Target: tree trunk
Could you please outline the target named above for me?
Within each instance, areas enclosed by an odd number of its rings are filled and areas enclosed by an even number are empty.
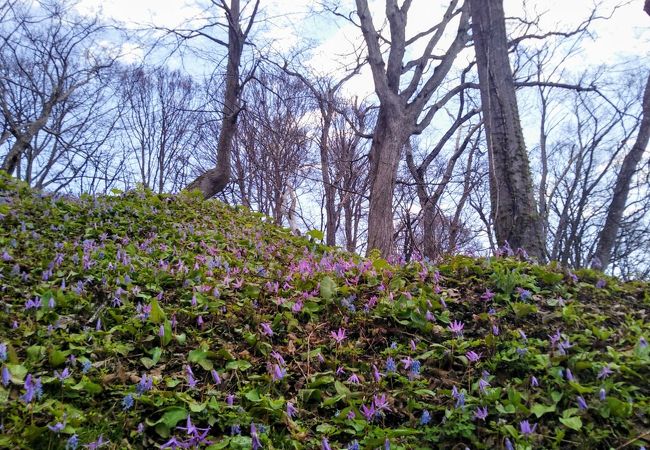
[[[471,0],[472,26],[489,155],[490,185],[491,204],[497,242],[502,245],[507,241],[513,248],[524,248],[531,256],[543,262],[546,257],[545,244],[543,240],[543,230],[534,199],[532,178],[518,111],[513,77],[509,62],[503,5],[503,0]]]
[[[330,176],[329,145],[329,136],[334,112],[333,105],[333,97],[330,91],[325,94],[327,99],[326,104],[321,106],[322,124],[321,135],[319,145],[321,164],[321,174],[323,182],[325,201],[326,224],[325,229],[326,233],[325,238],[326,245],[331,246],[336,246],[336,231],[339,220],[339,214],[335,205],[336,187],[332,184]]]
[[[405,135],[403,128],[403,113],[387,112],[390,108],[380,109],[380,111],[374,133],[370,154],[370,197],[368,217],[368,240],[367,253],[377,248],[382,256],[387,256],[393,253],[394,230],[393,223],[393,194],[396,182],[397,173],[401,152],[410,133]]]
[[[188,190],[199,189],[205,198],[210,198],[221,192],[229,183],[231,175],[231,157],[233,141],[237,128],[237,120],[240,110],[240,95],[241,87],[239,77],[239,69],[245,36],[240,26],[240,0],[231,0],[228,17],[228,57],[224,98],[222,126],[220,131],[217,149],[217,164],[215,168],[206,171],[187,186]]]
[[[607,214],[605,223],[599,235],[598,242],[592,265],[603,270],[610,264],[615,241],[619,231],[632,179],[650,139],[650,74],[646,82],[642,105],[642,118],[637,138],[630,152],[625,156],[616,180],[612,199]]]

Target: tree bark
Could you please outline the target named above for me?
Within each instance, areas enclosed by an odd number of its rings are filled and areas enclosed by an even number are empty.
[[[599,235],[597,247],[594,256],[592,266],[604,271],[611,262],[612,252],[620,227],[629,192],[632,179],[636,173],[637,167],[650,140],[650,74],[645,87],[642,104],[642,119],[636,140],[630,152],[625,156],[615,182],[613,194],[604,225]]]
[[[486,131],[489,156],[491,206],[497,241],[500,246],[507,241],[512,248],[523,248],[533,257],[541,261],[546,260],[546,251],[543,236],[543,229],[534,199],[532,178],[518,111],[513,75],[509,63],[503,0],[471,0],[472,27]]]

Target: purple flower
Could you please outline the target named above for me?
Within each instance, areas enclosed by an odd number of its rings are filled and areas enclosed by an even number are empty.
[[[187,381],[190,388],[195,388],[197,383],[191,368],[189,365],[186,365],[185,368]]]
[[[642,336],[639,340],[639,346],[642,348],[646,348],[648,345],[648,343],[646,339]]]
[[[95,450],[108,444],[111,441],[104,441],[102,435],[100,435],[98,439],[95,441],[85,445],[84,447],[90,450]]]
[[[455,337],[461,337],[463,332],[464,326],[463,322],[457,321],[452,321],[448,328],[451,331],[457,336]]]
[[[486,380],[483,378],[481,378],[478,383],[479,389],[482,394],[485,394],[486,392],[486,388],[490,386],[490,383]]]
[[[273,336],[273,331],[270,324],[268,323],[263,323],[261,324],[262,330],[262,332],[266,335],[270,337]]]
[[[474,417],[477,419],[485,421],[486,417],[488,416],[488,412],[487,407],[477,407],[476,412],[475,410]]]
[[[506,436],[505,441],[505,446],[506,450],[515,450],[513,445],[511,441]]]
[[[158,333],[159,337],[163,338],[165,335],[165,329],[163,324],[161,324],[159,328],[159,332]]]
[[[495,295],[496,294],[489,289],[485,289],[487,290],[482,294],[480,298],[485,301],[489,301],[493,299]]]
[[[539,385],[537,378],[534,376],[532,376],[531,379],[531,386],[534,387],[538,387]]]
[[[147,375],[143,373],[141,378],[136,386],[136,393],[141,396],[142,395],[146,392],[152,389],[153,385],[153,379],[152,377],[148,377]]]
[[[601,388],[599,392],[599,398],[602,402],[603,401],[606,399],[607,393],[606,395],[606,390],[603,388]]]
[[[494,336],[498,336],[499,334],[499,327],[496,325],[492,325],[492,333]]]
[[[271,355],[278,363],[282,365],[286,365],[285,361],[282,356],[281,354],[276,351],[273,351],[272,350]]]
[[[229,394],[226,398],[227,405],[229,406],[233,406],[234,401],[235,397],[233,394]]]
[[[614,373],[609,366],[610,365],[605,365],[598,374],[597,379],[605,379],[610,375]]]
[[[297,413],[298,412],[292,402],[287,402],[286,409],[286,413],[289,418],[293,418]]]
[[[321,450],[331,450],[331,448],[326,437],[323,437],[322,439],[321,446]]]
[[[145,428],[145,426],[143,422],[142,422],[138,424],[137,429],[137,433],[142,434],[144,432]]]
[[[217,371],[213,369],[211,371],[211,375],[215,384],[216,385],[222,384],[221,383],[222,381]]]
[[[359,378],[358,377],[355,373],[352,373],[348,379],[348,383],[349,382],[356,384],[359,384],[360,382]]]
[[[520,330],[518,330],[518,331],[520,335],[524,341],[527,341],[527,337],[524,331]]]
[[[348,445],[348,449],[346,450],[359,450],[360,448],[359,444],[357,440],[355,440]]]
[[[8,386],[10,382],[11,376],[9,371],[7,367],[3,365],[1,377],[2,379],[2,383],[4,387]]]
[[[374,401],[374,405],[377,410],[377,412],[382,412],[380,411],[386,410],[390,411],[390,410],[387,399],[385,394],[380,395],[382,396],[374,395],[373,399]]]
[[[596,284],[596,288],[600,289],[605,288],[607,284],[605,280],[603,279],[599,279]]]
[[[252,421],[250,431],[252,442],[252,450],[256,450],[262,447],[262,445],[259,439],[255,425]]]
[[[65,418],[63,422],[58,422],[54,425],[47,425],[47,428],[54,432],[54,433],[58,434],[66,427]]]
[[[585,400],[582,396],[577,396],[577,403],[579,407],[581,410],[585,410],[588,409],[588,406]]]
[[[200,314],[197,318],[197,326],[201,329],[203,328],[204,322],[204,321],[201,315]]]
[[[381,380],[381,374],[378,370],[376,366],[374,364],[372,365],[373,371],[373,377],[377,383]]]
[[[520,430],[523,435],[529,435],[534,433],[537,426],[537,424],[534,424],[531,428],[531,425],[528,420],[525,420],[520,422]]]
[[[575,381],[575,378],[572,373],[570,369],[568,367],[565,372],[565,375],[568,381]]]
[[[466,356],[469,361],[475,363],[479,361],[481,357],[481,354],[477,354],[477,353],[471,350],[472,351],[468,351],[465,356]]]
[[[0,362],[2,362],[6,361],[8,357],[7,352],[7,344],[5,343],[0,343]]]
[[[346,333],[345,329],[341,328],[339,328],[337,332],[331,331],[331,335],[337,344],[339,344],[344,340],[346,339]]]
[[[54,371],[54,373],[55,377],[59,379],[62,382],[70,376],[70,372],[68,367],[65,367],[63,371],[60,374],[58,371]]]
[[[518,287],[516,290],[519,295],[521,299],[521,300],[525,301],[531,297],[532,295],[531,291]]]
[[[186,443],[181,440],[180,441],[178,437],[172,436],[168,441],[161,445],[160,449],[170,449],[175,450],[179,448],[187,448],[187,447]]]
[[[286,369],[285,369],[281,367],[277,364],[273,364],[272,371],[272,377],[273,381],[278,381],[282,379],[286,376]]]
[[[377,413],[377,412],[375,408],[374,403],[371,403],[370,406],[362,405],[360,409],[362,413],[368,422],[371,422],[374,417]]]
[[[431,416],[428,410],[424,410],[420,419],[420,424],[422,425],[426,425],[430,422],[431,418]]]

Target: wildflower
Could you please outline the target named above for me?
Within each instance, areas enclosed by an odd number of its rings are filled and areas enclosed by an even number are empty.
[[[434,321],[436,320],[434,315],[428,310],[427,309],[425,316],[426,320],[429,321]]]
[[[386,361],[386,372],[391,373],[396,371],[396,365],[394,360],[392,357],[388,357]]]
[[[90,361],[88,360],[86,360],[82,362],[82,373],[85,374],[89,371],[92,366]]]
[[[497,325],[493,325],[492,328],[492,333],[494,336],[498,336],[499,334],[499,327]]]
[[[221,384],[221,380],[222,381],[217,371],[213,369],[211,371],[211,375],[215,384],[216,385],[217,385]]]
[[[272,373],[272,377],[273,381],[278,381],[282,379],[286,376],[286,369],[282,368],[279,364],[274,364],[273,367]]]
[[[234,401],[235,397],[233,394],[229,394],[226,398],[227,405],[229,406],[233,406]]]
[[[159,337],[163,338],[165,335],[165,329],[163,324],[161,324],[159,328],[159,332],[158,333]]]
[[[411,379],[416,377],[419,376],[420,372],[421,365],[420,361],[414,360],[412,360],[411,366],[409,374],[409,378]]]
[[[241,429],[240,425],[236,424],[235,424],[231,426],[231,435],[237,435],[241,434]]]
[[[486,379],[482,378],[481,378],[478,383],[479,389],[482,394],[486,394],[487,390],[487,387],[491,386],[490,385],[490,384]]]
[[[386,437],[384,444],[384,450],[390,450],[391,446],[390,445],[390,440],[387,438]]]
[[[169,448],[170,449],[175,450],[179,448],[186,448],[187,446],[184,442],[180,441],[176,436],[172,436],[168,441],[161,445],[160,449],[165,449]]]
[[[339,366],[336,371],[336,375],[338,376],[342,376],[345,375],[345,371],[342,366]]]
[[[102,318],[98,318],[96,324],[96,328],[95,326],[96,331],[101,331],[102,328],[101,319]]]
[[[568,381],[575,381],[575,378],[572,373],[570,369],[568,367],[565,372],[565,375]]]
[[[573,344],[570,343],[568,339],[564,339],[566,340],[560,342],[558,348],[559,348],[559,352],[561,355],[565,355],[567,350],[572,347],[573,347]]]
[[[76,450],[78,446],[78,436],[74,433],[67,441],[66,443],[65,450]]]
[[[393,341],[390,346],[390,349],[395,350],[397,349],[397,343],[394,341]]]
[[[518,331],[520,335],[524,341],[527,341],[527,337],[524,331],[522,330],[518,330]]]
[[[420,419],[420,424],[422,425],[426,425],[430,422],[431,418],[431,416],[428,410],[424,410]]]
[[[0,343],[0,362],[3,362],[7,360],[7,344],[5,343]]]
[[[488,301],[489,301],[493,299],[495,295],[496,294],[489,289],[485,289],[487,290],[481,295],[480,299],[487,302]]]
[[[264,334],[270,337],[273,336],[273,331],[269,323],[262,323],[261,325],[263,334]]]
[[[412,338],[410,341],[410,347],[412,351],[416,351],[417,348],[416,343]]]
[[[141,378],[136,386],[136,393],[140,396],[144,394],[146,392],[152,389],[153,385],[153,379],[152,377],[148,377],[144,372]]]
[[[339,328],[337,332],[331,331],[331,335],[334,340],[335,340],[337,344],[339,344],[344,340],[346,339],[346,333],[345,329],[341,328]]]
[[[520,422],[520,430],[523,435],[529,435],[534,433],[537,426],[537,424],[534,424],[531,428],[531,425],[528,420],[525,420]]]
[[[1,376],[2,381],[2,385],[5,387],[8,386],[11,378],[10,373],[7,367],[5,366],[3,366]]]
[[[324,437],[322,438],[321,449],[324,450],[331,450],[331,448],[326,437]]]
[[[286,411],[286,413],[289,418],[293,418],[297,413],[298,412],[292,402],[287,402]]]
[[[377,413],[377,412],[375,408],[374,403],[371,403],[370,406],[362,405],[360,409],[362,413],[368,422],[371,422],[374,417]]]
[[[250,431],[252,442],[252,450],[256,450],[262,447],[262,445],[259,439],[255,425],[252,421]]]
[[[599,398],[602,402],[603,401],[606,399],[606,390],[603,388],[601,388],[599,392]]]
[[[58,434],[66,427],[65,420],[64,418],[64,422],[58,422],[54,425],[53,426],[49,425],[46,427],[55,433]]]
[[[376,366],[374,364],[372,365],[373,371],[373,377],[377,383],[381,380],[381,374],[378,370]]]
[[[463,322],[457,321],[452,321],[448,328],[451,331],[457,336],[455,337],[461,337],[463,332],[464,326]]]
[[[353,410],[350,410],[347,415],[347,419],[352,420],[357,416]]]
[[[488,416],[488,412],[487,407],[477,407],[476,412],[475,410],[474,417],[477,419],[485,421],[486,417]]]
[[[203,328],[204,322],[204,321],[201,315],[197,316],[197,326],[201,329]]]
[[[539,385],[537,378],[534,376],[532,376],[531,379],[531,386],[534,387],[538,387]]]
[[[134,404],[134,400],[132,394],[128,394],[123,398],[122,403],[122,408],[125,412],[126,411],[132,408]]]
[[[642,335],[639,340],[639,346],[642,348],[646,348],[648,345],[648,343],[644,337]]]
[[[103,435],[100,435],[98,439],[95,441],[85,445],[84,447],[90,450],[95,450],[108,444],[111,441],[104,441],[103,439]]]
[[[138,434],[142,434],[144,432],[145,426],[143,422],[140,422],[137,427],[137,432]]]
[[[477,354],[476,352],[472,351],[468,351],[465,356],[466,356],[469,361],[474,363],[479,361],[481,357],[481,354]]]
[[[49,301],[48,302],[48,306],[50,309],[54,309],[56,305],[55,301],[53,297],[50,297]]]
[[[68,367],[66,367],[60,374],[58,371],[54,371],[54,373],[55,377],[59,379],[62,382],[70,376],[70,372]]]
[[[375,407],[379,413],[383,410],[390,410],[385,394],[380,395],[382,396],[374,395],[373,399]]]
[[[197,383],[194,377],[194,375],[190,366],[186,364],[185,368],[187,380],[188,384],[190,388],[195,388]]]
[[[610,365],[607,365],[602,368],[597,377],[597,379],[605,379],[610,375],[614,373],[609,366]]]
[[[606,282],[605,280],[601,278],[601,279],[598,280],[595,286],[599,289],[605,288],[607,283]]]
[[[271,356],[280,364],[282,365],[286,365],[285,361],[282,356],[281,354],[274,350],[274,351],[271,352]]]
[[[525,301],[531,297],[532,295],[531,291],[519,287],[516,289],[522,301]]]
[[[588,409],[588,406],[585,400],[582,396],[577,396],[577,403],[579,407],[581,410],[585,410]]]
[[[350,377],[348,378],[348,382],[354,383],[355,384],[359,384],[360,382],[359,378],[358,377],[355,373],[352,373]]]
[[[347,450],[359,450],[360,448],[359,444],[357,440],[355,440],[349,444]]]
[[[506,450],[515,450],[513,445],[511,441],[506,436],[505,441],[505,446]]]

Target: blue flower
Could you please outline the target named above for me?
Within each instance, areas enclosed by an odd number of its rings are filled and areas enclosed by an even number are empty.
[[[74,433],[67,441],[66,443],[65,450],[76,450],[78,446],[78,436]]]
[[[134,404],[134,400],[132,394],[128,394],[123,398],[122,403],[122,408],[125,412],[126,411],[132,408]]]
[[[430,422],[431,418],[430,414],[428,410],[424,410],[420,419],[420,424],[422,425],[426,425]]]
[[[396,370],[396,364],[393,358],[392,357],[388,357],[386,361],[386,371],[390,373],[391,372],[395,372]]]
[[[355,440],[349,444],[347,450],[359,450],[360,448],[359,444],[357,440]]]

